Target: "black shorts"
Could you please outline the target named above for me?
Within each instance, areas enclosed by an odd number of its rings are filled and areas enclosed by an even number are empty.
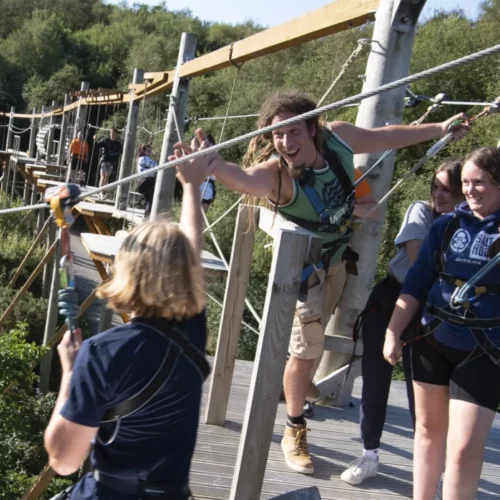
[[[436,340],[432,334],[412,344],[412,373],[414,381],[436,385],[449,386],[449,398],[469,402],[496,411],[500,403],[500,367],[496,366],[487,356],[478,349],[474,352],[459,350],[445,345]]]

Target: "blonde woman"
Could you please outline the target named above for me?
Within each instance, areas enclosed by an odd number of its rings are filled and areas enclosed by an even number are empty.
[[[186,163],[178,168],[178,176],[184,191],[180,226],[175,226],[164,221],[151,221],[136,227],[125,240],[115,260],[111,279],[100,288],[99,294],[116,311],[131,313],[131,321],[82,342],[78,331],[73,345],[68,331],[58,348],[63,371],[60,391],[53,414],[45,433],[45,443],[51,467],[61,475],[71,474],[79,468],[93,446],[91,457],[94,472],[86,475],[72,488],[56,497],[63,499],[157,499],[182,500],[189,498],[188,475],[196,438],[203,381],[209,370],[204,354],[206,338],[204,281],[200,263],[202,219],[198,188],[208,174],[206,170]]]

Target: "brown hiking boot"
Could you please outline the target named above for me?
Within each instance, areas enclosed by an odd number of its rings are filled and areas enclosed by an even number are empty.
[[[300,426],[296,425],[292,427],[286,424],[285,433],[281,444],[287,465],[293,470],[305,474],[314,474],[314,468],[311,456],[308,451],[307,440],[307,430],[305,425]]]

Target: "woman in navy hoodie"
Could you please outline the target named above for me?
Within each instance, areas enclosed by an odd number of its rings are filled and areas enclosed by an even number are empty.
[[[460,283],[474,276],[489,260],[493,244],[499,236],[500,214],[500,150],[493,148],[482,148],[475,151],[466,159],[462,172],[462,188],[466,201],[457,207],[455,213],[442,216],[434,223],[415,263],[409,271],[386,333],[383,357],[394,366],[401,355],[400,335],[421,305],[425,305],[423,324],[424,338],[412,344],[412,365],[416,410],[416,428],[414,450],[414,500],[430,500],[434,498],[446,460],[443,490],[444,500],[467,500],[476,498],[486,440],[500,402],[500,365],[494,362],[500,360],[500,267],[495,268],[486,275],[472,295],[477,295],[466,309],[451,307],[452,294]]]

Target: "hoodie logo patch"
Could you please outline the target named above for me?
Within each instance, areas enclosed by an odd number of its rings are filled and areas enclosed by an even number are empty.
[[[497,234],[489,234],[481,230],[476,236],[472,244],[470,252],[470,258],[472,258],[480,260],[485,261],[489,260],[488,255],[488,251],[491,244],[500,236]]]
[[[462,229],[457,230],[455,233],[450,243],[450,247],[454,253],[461,254],[469,245],[471,241],[471,237],[468,231]]]

